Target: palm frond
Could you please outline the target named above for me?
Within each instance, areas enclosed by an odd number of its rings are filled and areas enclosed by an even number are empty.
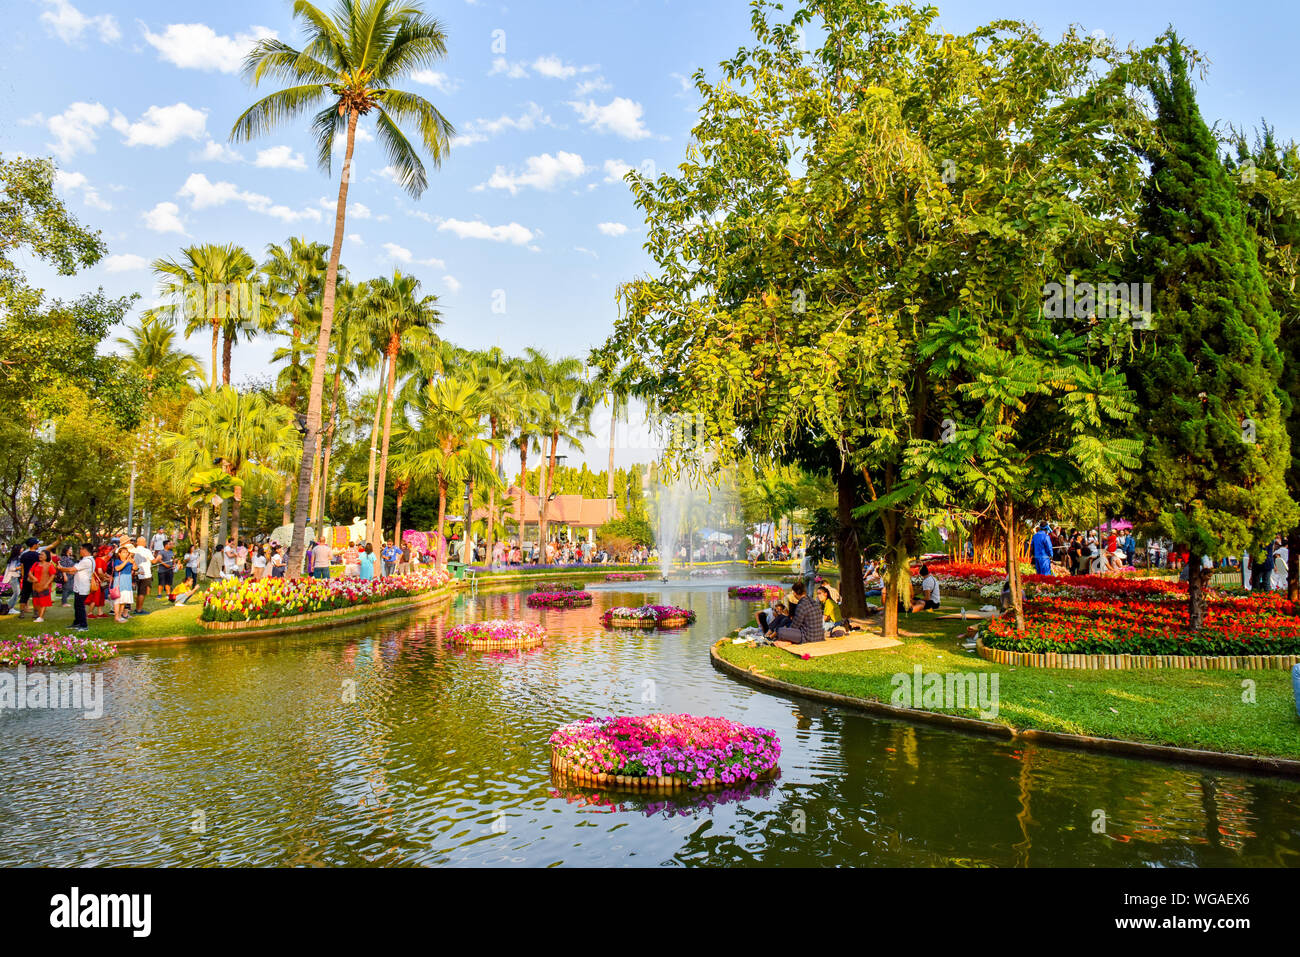
[[[414,198],[418,198],[427,187],[427,174],[417,152],[405,135],[384,110],[380,109],[376,120],[377,136],[394,170],[398,184]]]
[[[236,121],[230,133],[231,142],[248,141],[295,117],[331,92],[328,86],[313,83],[283,89],[272,93],[251,105]]]

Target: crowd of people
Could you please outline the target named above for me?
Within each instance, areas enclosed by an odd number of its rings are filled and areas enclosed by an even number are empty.
[[[57,594],[63,607],[73,604],[73,630],[89,630],[89,620],[110,617],[123,624],[133,615],[148,615],[147,600],[154,592],[170,601],[182,600],[190,589],[188,572],[180,590],[176,588],[175,573],[182,563],[173,546],[173,538],[159,531],[150,542],[142,535],[133,541],[127,536],[114,537],[103,543],[46,544],[33,536],[11,547],[0,584],[0,612],[23,619],[31,612],[35,623],[42,623]],[[194,549],[183,560],[189,561]]]

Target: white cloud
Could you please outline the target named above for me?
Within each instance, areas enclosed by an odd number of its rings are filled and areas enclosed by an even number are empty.
[[[117,40],[121,35],[115,18],[107,14],[88,16],[84,14],[66,0],[41,0],[47,8],[40,16],[41,21],[48,25],[59,38],[69,43],[79,40],[88,29],[93,29],[98,35],[100,40],[107,43]]]
[[[641,118],[644,111],[641,104],[623,97],[615,97],[608,105],[600,106],[593,101],[572,101],[568,104],[577,112],[582,122],[599,132],[609,132],[630,140],[636,140],[646,138],[652,135],[645,127]]]
[[[128,146],[141,146],[166,147],[184,137],[198,140],[206,135],[206,111],[195,109],[182,101],[167,107],[151,106],[136,123],[130,123],[119,113],[115,113],[111,124],[113,128],[124,135],[124,143]]]
[[[593,258],[599,258],[598,254],[594,251],[580,246],[575,246],[574,251],[590,256]]]
[[[147,228],[153,231],[163,233],[175,232],[183,235],[185,231],[179,216],[179,207],[174,202],[160,202],[151,210],[142,215]]]
[[[100,197],[96,189],[92,187],[84,174],[77,172],[69,172],[61,170],[56,170],[56,184],[66,192],[80,191],[82,200],[87,205],[100,210],[111,210],[111,205]]]
[[[306,169],[306,164],[302,154],[293,152],[290,146],[280,145],[259,150],[254,162],[255,166],[266,168],[300,170]]]
[[[583,97],[595,92],[602,92],[611,89],[611,86],[602,75],[581,81],[575,88],[573,95],[579,97]]]
[[[506,225],[492,226],[481,221],[464,221],[450,218],[438,226],[439,231],[451,231],[460,238],[483,239],[498,242],[506,242],[518,245],[524,245],[532,241],[535,236],[534,232],[515,222]]]
[[[582,176],[587,170],[580,155],[559,150],[555,156],[547,153],[527,158],[524,172],[508,173],[504,167],[498,166],[488,181],[476,189],[488,188],[508,190],[514,196],[521,188],[530,187],[542,190],[551,190],[566,181]]]
[[[459,86],[459,82],[450,78],[447,74],[437,71],[426,69],[416,70],[411,75],[411,80],[416,83],[433,87],[442,93],[447,94],[453,93]]]
[[[628,233],[628,228],[625,224],[614,222],[599,223],[597,229],[604,235],[612,237],[618,237]]]
[[[109,112],[102,104],[81,101],[70,104],[63,113],[50,117],[46,124],[54,140],[46,145],[61,159],[69,160],[78,152],[94,152],[98,127],[109,121]]]
[[[462,285],[454,276],[448,275],[443,275],[442,280],[452,294],[458,293],[462,287]]]
[[[211,182],[204,174],[192,172],[176,195],[190,199],[192,209],[197,210],[219,206],[232,202],[241,203],[251,211],[270,216],[287,223],[294,223],[306,220],[317,222],[323,221],[320,209],[309,207],[297,210],[283,204],[276,204],[267,196],[242,190],[235,184],[227,181]]]
[[[522,63],[511,63],[504,58],[498,57],[493,60],[489,75],[505,74],[508,78],[515,79],[527,78],[529,74],[526,65]]]
[[[262,26],[251,26],[248,32],[237,34],[233,37],[218,34],[210,27],[201,23],[167,25],[161,34],[153,34],[147,26],[143,28],[146,41],[159,51],[160,58],[180,68],[233,74],[241,70],[244,57],[259,39],[278,36],[274,31]]]
[[[408,249],[391,242],[385,242],[382,246],[389,258],[406,263],[412,262],[413,256],[412,252]]]
[[[196,161],[235,162],[242,162],[244,157],[228,145],[208,139],[201,150],[191,155],[191,159]]]
[[[622,181],[627,172],[631,170],[632,166],[621,159],[609,159],[604,162],[603,167],[606,173],[604,182],[611,183],[617,183]]]
[[[372,219],[372,212],[367,206],[358,202],[349,202],[347,209],[347,219]],[[319,201],[320,207],[333,213],[337,211],[337,200],[323,197]]]
[[[103,261],[107,272],[114,273],[137,271],[148,268],[150,264],[148,260],[141,256],[133,254],[114,254],[106,257]]]
[[[437,269],[445,269],[446,265],[445,261],[436,257],[431,257],[426,259],[417,260],[417,264],[425,265]]]
[[[360,235],[354,232],[346,235],[346,239],[358,245],[364,245],[364,241]]]
[[[495,119],[479,118],[466,123],[454,139],[453,146],[466,146],[485,141],[492,136],[507,130],[529,131],[543,125],[548,126],[553,125],[551,117],[535,102],[529,102],[525,111],[517,117],[503,115]]]

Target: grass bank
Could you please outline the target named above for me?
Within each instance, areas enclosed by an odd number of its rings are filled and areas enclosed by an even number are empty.
[[[1295,711],[1289,671],[1071,671],[1001,666],[960,649],[959,643],[966,626],[960,621],[940,619],[931,612],[903,616],[904,644],[892,648],[802,660],[778,649],[722,644],[718,654],[728,663],[801,687],[890,703],[895,673],[911,674],[918,664],[924,672],[998,674],[999,709],[992,721],[1017,730],[1035,729],[1213,751],[1300,759],[1300,722]],[[979,719],[976,707],[934,711]],[[1253,682],[1254,703],[1247,701],[1245,682]]]

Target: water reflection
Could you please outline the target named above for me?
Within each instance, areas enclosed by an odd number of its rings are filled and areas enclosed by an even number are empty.
[[[0,862],[7,864],[363,865],[498,864],[709,864],[1295,866],[1300,860],[1298,784],[1014,744],[888,721],[755,690],[709,668],[706,649],[714,637],[748,620],[754,605],[727,598],[725,580],[590,587],[597,599],[589,609],[528,609],[519,590],[463,596],[448,610],[332,631],[269,639],[228,640],[136,653],[103,665],[106,715],[98,722],[59,712],[7,712],[0,716],[8,781],[0,812]],[[548,737],[554,726],[589,715],[650,710],[717,714],[777,730],[782,740],[781,778],[739,795],[659,798],[559,787],[550,779]],[[516,616],[543,622],[551,636],[541,647],[490,653],[455,650],[441,641],[450,622]],[[693,627],[671,631],[605,631],[598,620],[605,607],[651,601],[690,606],[699,618]]]

